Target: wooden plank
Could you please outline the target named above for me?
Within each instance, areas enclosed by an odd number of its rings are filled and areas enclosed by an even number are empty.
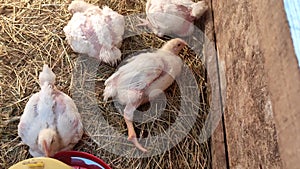
[[[211,139],[212,141],[211,145],[212,161],[212,168],[215,169],[226,169],[227,167],[226,161],[225,146],[224,135],[223,130],[222,121],[221,121],[215,130],[213,134]]]
[[[268,85],[270,93],[278,137],[280,154],[283,164],[283,168],[295,169],[299,169],[300,149],[300,106],[299,102],[300,98],[300,70],[297,64],[297,60],[294,51],[288,24],[283,6],[283,2],[277,3],[279,2],[268,3],[266,0],[258,4],[263,10],[257,15],[262,15],[265,19],[260,21],[261,29],[262,30],[261,45],[262,52],[266,55],[265,60],[265,67],[268,79]],[[269,9],[273,10],[265,14],[262,12]]]
[[[300,142],[298,136],[294,135],[299,132],[299,124],[295,123],[299,120],[299,108],[294,108],[295,101],[300,100],[299,95],[299,71],[297,67],[296,57],[293,52],[292,44],[285,16],[282,2],[267,0],[264,1],[258,0],[249,1],[245,0],[235,1],[225,0],[223,1],[213,0],[213,6],[214,22],[216,34],[216,41],[220,62],[225,63],[226,79],[226,96],[225,119],[226,133],[230,168],[293,168],[298,167],[295,159],[300,159],[296,153],[300,154],[298,148]],[[295,127],[291,130],[287,131],[287,125]],[[288,65],[291,65],[291,69],[287,71]],[[296,149],[291,148],[297,144]],[[283,73],[278,76],[278,72]],[[287,77],[289,73],[292,77]]]
[[[212,164],[211,164],[213,169],[226,169],[226,159],[225,146],[224,135],[223,130],[224,132],[223,126],[223,122],[221,119],[218,125],[214,131],[212,131],[211,142],[211,152]],[[213,19],[212,8],[212,4],[211,0],[204,0],[208,3],[209,9],[205,14],[200,21],[200,22],[204,22],[204,28],[206,37],[209,42],[205,42],[208,43],[212,43],[213,45],[211,46],[215,46],[215,39],[214,34],[215,36]],[[209,51],[204,51],[205,55],[211,56],[215,56],[216,52],[213,50]],[[211,63],[209,64],[214,64],[211,69],[216,69],[216,67],[215,63]],[[221,88],[224,89],[225,89],[226,88]],[[218,79],[213,79],[216,80]]]

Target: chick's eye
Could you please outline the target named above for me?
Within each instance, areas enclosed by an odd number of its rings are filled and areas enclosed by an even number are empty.
[[[181,44],[177,44],[178,47],[182,45]]]

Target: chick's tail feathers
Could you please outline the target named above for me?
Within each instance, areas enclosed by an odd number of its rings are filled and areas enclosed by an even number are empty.
[[[117,88],[115,82],[116,84],[116,80],[119,76],[119,74],[120,73],[116,72],[110,76],[105,82],[105,84],[104,82],[105,88],[103,93],[104,99],[104,101],[106,101],[109,99],[107,98],[114,97],[117,95]]]
[[[41,73],[39,75],[39,80],[41,88],[42,88],[42,85],[43,87],[45,82],[46,82],[50,85],[54,85],[56,76],[49,67],[49,66],[45,64],[43,67],[43,69]]]
[[[104,61],[104,62],[109,64],[112,65],[116,65],[119,60],[121,60],[121,55],[122,55],[120,50],[116,47],[115,46],[111,48],[107,48],[103,47],[104,48],[100,51],[99,56],[100,60]]]
[[[53,93],[53,86],[55,82],[55,75],[49,67],[45,64],[43,67],[43,69],[39,76],[40,85],[41,89],[39,93],[39,100],[38,105],[37,107],[39,112],[52,112],[52,108],[54,104]]]
[[[38,112],[43,112],[45,114],[53,114],[53,107],[55,103],[53,94],[53,90],[52,85],[49,84],[49,82],[45,82],[41,87],[41,89],[39,93],[39,101],[37,105],[37,108]]]
[[[196,18],[200,18],[208,8],[208,7],[205,1],[199,1],[199,2],[192,4],[192,10],[191,15],[195,17]]]
[[[109,85],[105,87],[103,95],[104,99],[105,102],[106,100],[107,102],[108,98],[116,96],[117,92],[112,85],[113,84],[109,84]]]

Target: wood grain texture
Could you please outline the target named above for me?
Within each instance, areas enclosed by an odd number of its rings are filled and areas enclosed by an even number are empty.
[[[300,167],[299,163],[300,157],[300,78],[300,72],[294,50],[290,32],[286,17],[286,13],[283,9],[283,2],[279,3],[271,3],[267,1],[261,1],[258,5],[262,8],[261,12],[257,14],[265,17],[259,22],[260,23],[263,36],[260,37],[261,42],[261,48],[266,57],[265,58],[265,69],[267,74],[268,86],[270,93],[272,105],[278,137],[280,155],[283,163],[283,168],[296,169]],[[264,13],[263,11],[271,8],[273,12]]]
[[[212,163],[211,165],[213,169],[226,169],[226,155],[224,135],[223,120],[222,122],[222,118],[218,123],[217,127],[212,131],[211,136],[211,151]],[[212,4],[211,0],[205,0],[210,8],[208,10],[201,19],[200,22],[204,22],[205,27],[204,27],[206,39],[206,44],[215,47],[215,39],[214,35],[215,35],[213,16],[212,9]],[[207,70],[216,71],[217,73],[216,66],[215,60],[208,61],[211,59],[209,58],[204,60],[206,60],[206,61]],[[208,48],[208,50],[205,50],[204,53],[206,57],[216,57],[216,48],[212,49]],[[224,89],[221,91],[223,95],[225,94],[225,90],[224,83],[220,89]],[[222,73],[224,79],[225,73],[223,69],[218,73]],[[213,79],[217,84],[218,79]],[[214,96],[214,97],[218,97],[219,93]],[[211,72],[211,74],[217,75],[215,74]],[[223,103],[224,105],[224,101],[223,99]]]
[[[223,62],[226,73],[226,95],[225,122],[230,168],[297,168],[297,158],[299,161],[300,142],[298,133],[300,128],[298,121],[300,117],[299,100],[300,86],[299,71],[296,59],[282,2],[268,0],[262,1],[258,0],[248,1],[244,0],[236,1],[227,0],[221,1],[213,0],[213,7],[214,21],[216,36],[216,41],[220,62]]]

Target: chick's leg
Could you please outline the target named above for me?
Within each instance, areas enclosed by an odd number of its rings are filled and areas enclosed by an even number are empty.
[[[124,110],[124,116],[128,131],[128,140],[130,141],[134,138],[136,138],[136,135],[132,121],[133,119],[133,114],[136,108],[135,106],[131,105],[126,105],[125,109]]]
[[[133,117],[133,113],[134,111],[137,107],[137,105],[126,105],[125,109],[124,110],[124,118],[127,126],[128,132],[128,141],[130,141],[139,149],[143,152],[147,152],[147,151],[137,140],[136,135],[132,121]]]

